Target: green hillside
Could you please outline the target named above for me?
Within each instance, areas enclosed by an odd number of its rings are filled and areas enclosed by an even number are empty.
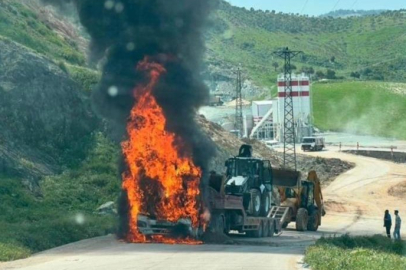
[[[367,134],[406,139],[406,121],[405,117],[406,113],[406,84],[398,83],[372,82],[355,82],[317,83],[313,84],[313,108],[315,121],[315,125],[322,130],[343,131],[354,133]]]
[[[36,1],[14,0],[5,0],[0,2],[0,38],[11,40],[27,47],[37,53],[43,55],[52,60],[59,65],[61,69],[70,74],[71,78],[79,83],[88,94],[96,83],[97,84],[100,74],[94,70],[84,67],[87,65],[85,53],[81,51],[77,40],[59,34],[54,30],[55,25],[68,32],[72,30],[66,22],[57,20],[51,23],[47,21],[47,17],[38,10],[38,6],[34,5]]]
[[[18,177],[8,175],[0,171],[0,231],[0,262],[24,258],[33,253],[65,244],[114,232],[116,225],[116,218],[111,215],[101,215],[96,213],[95,209],[105,202],[115,201],[120,189],[120,183],[117,173],[117,165],[118,151],[117,146],[109,142],[100,132],[94,135],[95,143],[89,152],[85,161],[77,168],[66,170],[61,174],[44,177],[41,183],[42,195],[38,197],[33,196],[21,182]]]
[[[85,64],[86,60],[85,56],[78,51],[78,44],[74,41],[70,39],[61,37],[51,27],[51,26],[40,19],[38,13],[31,10],[26,5],[22,4],[17,1],[4,0],[0,2],[0,36],[6,37],[50,58],[60,61],[65,61],[72,64],[81,65]]]
[[[116,226],[116,218],[112,215],[100,215],[95,210],[104,203],[116,200],[120,190],[120,179],[117,172],[118,146],[110,142],[95,123],[93,131],[89,129],[88,137],[80,137],[83,143],[83,152],[73,150],[63,143],[63,132],[55,132],[45,110],[39,110],[38,114],[28,105],[22,111],[31,113],[29,120],[16,116],[21,107],[4,107],[0,112],[3,133],[0,133],[0,226],[0,262],[24,258],[35,252],[87,238],[103,235],[113,231]],[[7,95],[7,89],[19,96],[17,104],[27,105],[33,98],[29,95],[37,88],[41,90],[32,106],[38,108],[56,99],[63,100],[66,96],[61,88],[70,86],[72,90],[83,90],[84,96],[78,96],[78,91],[68,92],[75,97],[75,106],[71,110],[80,111],[91,101],[87,98],[98,81],[101,74],[86,67],[86,56],[77,41],[64,35],[59,31],[64,31],[69,34],[71,29],[67,22],[59,19],[55,14],[42,14],[47,11],[38,8],[38,0],[1,0],[0,5],[0,41],[10,46],[1,48],[2,83],[0,87],[1,100],[7,105],[13,104],[14,95]],[[38,127],[34,124],[23,128],[30,133],[29,138],[39,134],[45,146],[37,150],[41,142],[36,140],[29,148],[16,140],[16,136],[4,137],[9,131],[13,136],[18,134],[7,122],[23,124],[29,121],[39,123]],[[20,73],[22,80],[28,80],[46,68],[47,76],[38,86],[24,87],[10,79],[10,74]],[[61,148],[68,153],[65,158],[58,156],[58,168],[53,170],[54,159],[46,157],[44,149],[56,152],[56,144],[52,144],[50,138],[57,138]],[[18,169],[25,168],[34,171],[48,167],[52,169],[38,180],[31,175],[25,175]],[[52,77],[56,81],[62,81],[69,85],[63,85],[50,93],[44,90],[52,84]],[[64,108],[58,108],[62,124],[72,121]],[[79,117],[74,122],[81,123],[75,131],[81,131],[88,125]],[[35,63],[37,70],[21,63]],[[43,123],[48,123],[49,129],[41,129]],[[52,62],[57,64],[56,68],[49,66]],[[7,148],[9,142],[13,144],[12,149]],[[22,48],[14,43],[19,43],[27,48]],[[73,131],[66,136],[75,136]],[[34,190],[38,184],[39,193]],[[68,127],[61,124],[63,130]],[[68,75],[72,80],[65,79]],[[59,106],[56,104],[46,107]],[[93,122],[99,121],[94,117]],[[36,54],[44,57],[32,56]]]
[[[236,65],[241,63],[243,67],[253,79],[264,86],[268,86],[275,81],[277,73],[272,65],[275,61],[282,67],[282,61],[274,57],[272,52],[282,47],[288,47],[295,50],[300,50],[305,53],[296,59],[294,63],[298,70],[305,69],[311,67],[316,71],[321,71],[325,74],[327,69],[334,70],[338,75],[349,79],[351,72],[360,73],[360,79],[394,81],[406,81],[406,13],[402,11],[386,12],[379,15],[345,18],[326,18],[302,16],[278,13],[272,11],[248,10],[232,6],[222,1],[219,11],[213,17],[213,29],[210,33],[208,45],[210,61],[222,61]]]

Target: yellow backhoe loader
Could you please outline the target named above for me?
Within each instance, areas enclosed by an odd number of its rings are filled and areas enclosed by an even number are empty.
[[[296,222],[296,230],[301,231],[316,231],[321,224],[322,216],[326,215],[324,207],[320,181],[315,171],[310,171],[308,174],[307,180],[303,181],[300,180],[300,173],[298,172],[290,171],[291,175],[296,174],[296,177],[291,177],[288,179],[292,179],[296,178],[296,181],[288,182],[282,182],[274,183],[274,185],[278,187],[281,202],[279,208],[284,209],[285,213],[282,220],[284,229],[286,228],[290,222]],[[278,210],[276,206],[273,210],[276,214]],[[284,178],[275,178],[279,180]]]

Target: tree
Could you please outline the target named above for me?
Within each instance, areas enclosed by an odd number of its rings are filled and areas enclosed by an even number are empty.
[[[336,56],[332,56],[330,59],[331,62],[334,63],[336,58],[334,57]]]
[[[360,73],[356,71],[357,72],[351,72],[350,76],[354,78],[355,78],[359,79],[361,75]]]
[[[304,66],[301,68],[301,72],[306,74],[310,75],[314,74],[315,71],[314,71],[313,67],[308,67]]]
[[[279,67],[279,64],[276,62],[275,62],[271,65],[275,68],[275,72],[276,72],[278,67]]]
[[[325,78],[325,74],[323,72],[319,70],[319,71],[316,72],[316,76],[318,79],[322,79]]]
[[[368,76],[372,74],[373,72],[374,71],[370,68],[366,68],[362,70],[361,71],[361,75],[366,76]]]
[[[330,69],[328,69],[326,74],[326,78],[329,79],[334,79],[338,78],[336,76],[336,72]]]

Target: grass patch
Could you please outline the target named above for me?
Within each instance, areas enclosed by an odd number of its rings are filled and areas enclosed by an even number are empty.
[[[305,262],[311,266],[313,270],[379,270],[383,269],[388,270],[395,270],[406,269],[406,247],[404,242],[394,242],[386,237],[377,235],[370,237],[351,237],[347,235],[335,238],[322,238],[316,242],[317,243],[306,250]]]
[[[0,261],[9,261],[21,259],[26,258],[31,255],[31,251],[29,249],[18,244],[6,243],[0,243]]]
[[[391,84],[383,82],[365,82],[352,81],[348,82],[343,82],[315,83],[312,88],[313,92],[313,109],[315,121],[315,125],[322,130],[341,131],[363,134],[391,137],[401,139],[406,139],[406,120],[404,116],[406,115],[406,95],[401,91],[396,89],[402,89],[406,88],[406,84],[396,84],[396,88]]]
[[[82,86],[82,88],[85,92],[90,94],[91,92],[94,88],[99,82],[101,78],[101,76],[100,72],[87,68],[76,66],[70,65],[66,67],[70,76],[70,77]]]
[[[116,201],[120,190],[120,180],[117,173],[117,161],[119,149],[101,134],[94,134],[94,144],[86,159],[78,169],[67,171],[60,175],[45,178],[41,183],[43,198],[34,198],[21,183],[19,179],[11,178],[5,175],[0,175],[0,232],[0,261],[10,260],[27,257],[29,254],[84,239],[104,235],[115,231],[117,219],[113,216],[101,216],[95,213],[96,208],[107,201]]]

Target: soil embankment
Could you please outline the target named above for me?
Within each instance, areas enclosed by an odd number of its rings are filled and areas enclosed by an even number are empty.
[[[211,163],[211,169],[221,173],[224,169],[224,163],[228,158],[238,154],[239,147],[243,144],[249,144],[253,146],[254,156],[256,157],[270,160],[273,167],[281,167],[283,163],[283,154],[267,147],[259,141],[255,140],[241,140],[231,134],[225,130],[219,125],[206,120],[203,116],[199,116],[198,120],[201,127],[217,146],[217,154]],[[316,171],[321,181],[327,183],[335,179],[339,175],[349,170],[355,166],[350,162],[343,161],[337,158],[327,158],[313,157],[306,155],[298,154],[298,170],[302,173],[302,177],[306,178],[309,171],[314,170]]]
[[[406,163],[406,152],[393,151],[373,150],[346,150],[342,152],[358,155],[376,158],[395,162],[398,163]]]

